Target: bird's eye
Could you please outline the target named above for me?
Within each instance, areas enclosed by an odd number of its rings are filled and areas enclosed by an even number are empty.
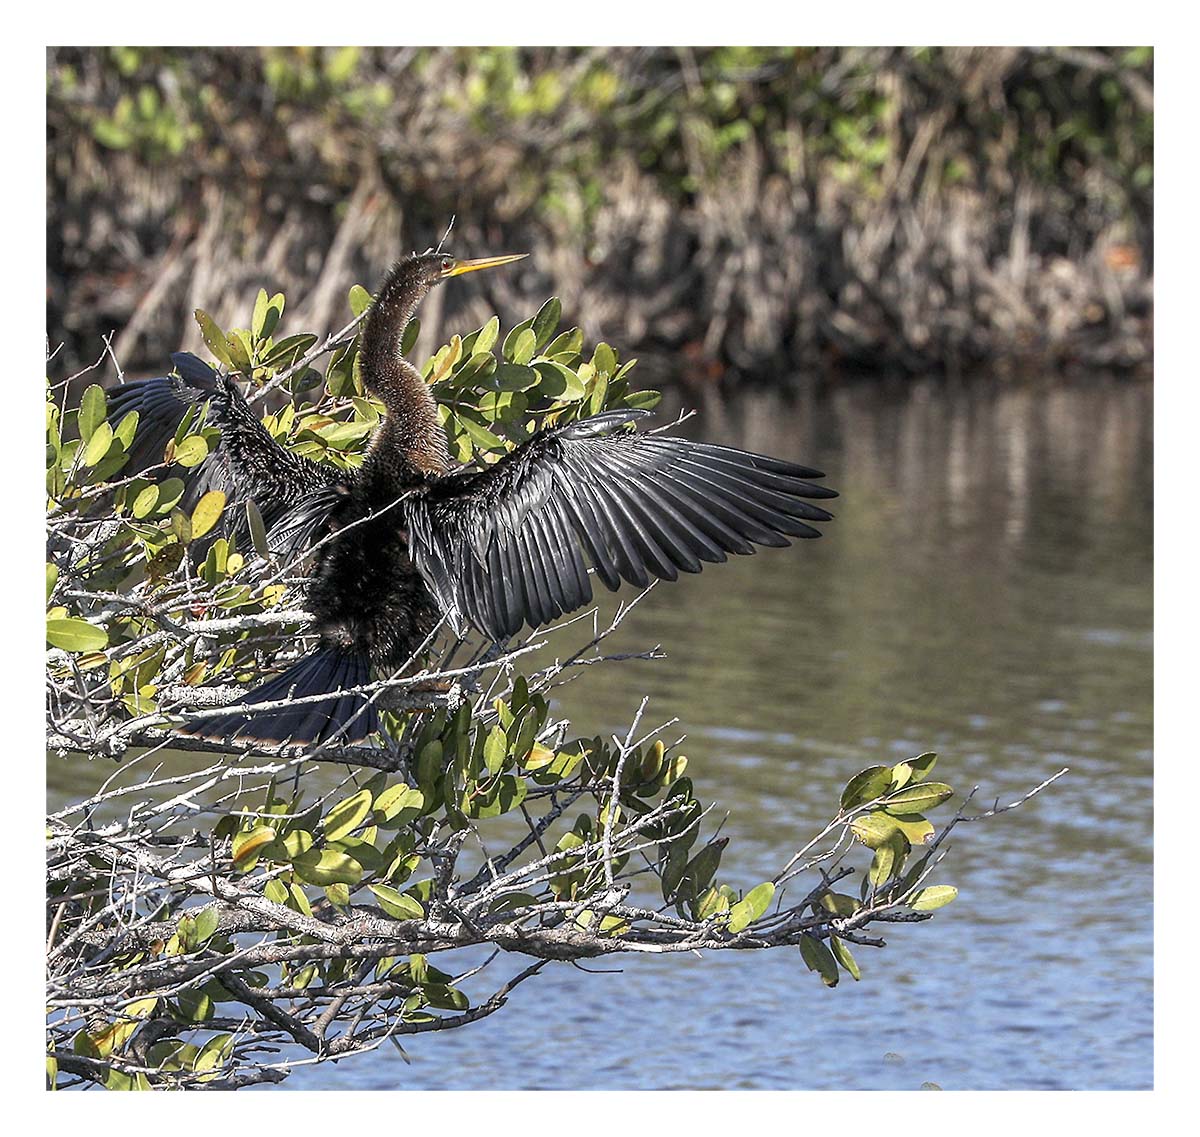
[[[454,267],[455,262],[453,258],[449,257],[444,257],[442,260],[442,270],[447,272]]]

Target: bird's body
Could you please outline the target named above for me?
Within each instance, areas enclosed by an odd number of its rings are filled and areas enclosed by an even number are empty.
[[[500,642],[527,624],[536,628],[592,599],[589,563],[607,588],[699,571],[702,563],[820,533],[808,523],[831,516],[805,499],[833,497],[833,491],[811,483],[820,472],[769,457],[628,429],[646,411],[610,411],[538,434],[489,467],[455,467],[429,386],[400,352],[401,335],[421,298],[441,279],[515,258],[460,263],[440,254],[424,254],[396,264],[367,316],[359,359],[365,386],[387,409],[358,471],[342,471],[307,461],[272,440],[231,381],[207,371],[194,357],[175,357],[180,377],[127,385],[115,400],[118,413],[140,410],[139,436],[149,454],[174,432],[188,405],[207,399],[222,442],[199,470],[197,484],[226,491],[235,518],[240,500],[255,500],[275,553],[308,558],[307,602],[322,640],[318,648],[244,700],[273,707],[208,719],[191,729],[209,736],[301,742],[358,741],[379,728],[373,705],[360,693],[292,704],[294,700],[363,685],[374,675],[392,675],[414,659],[443,620],[460,633],[471,627]]]

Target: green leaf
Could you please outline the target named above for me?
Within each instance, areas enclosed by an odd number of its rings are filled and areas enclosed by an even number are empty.
[[[540,377],[538,372],[532,367],[509,362],[505,362],[498,365],[492,377],[500,390],[509,392],[526,391],[538,384]]]
[[[151,484],[140,491],[135,498],[132,507],[132,513],[134,517],[140,519],[145,518],[155,511],[159,501],[160,489],[159,484]]]
[[[245,375],[249,374],[251,370],[251,361],[249,335],[246,331],[234,329],[229,334],[227,338],[227,347],[235,369]]]
[[[882,845],[897,828],[894,819],[879,809],[868,814],[855,818],[851,823],[851,830],[862,843],[873,849]]]
[[[214,490],[203,495],[192,512],[191,519],[191,531],[193,539],[203,536],[213,528],[220,518],[224,508],[226,497],[224,491]]]
[[[419,319],[413,317],[406,326],[401,338],[401,355],[408,356],[416,344],[419,337],[420,329],[420,324]]]
[[[287,885],[277,878],[272,878],[263,887],[263,897],[276,904],[285,905],[290,895]]]
[[[314,841],[312,833],[305,829],[294,829],[281,838],[277,838],[261,849],[261,855],[271,860],[279,862],[290,862],[313,847]]]
[[[498,338],[499,332],[499,317],[493,316],[478,333],[471,347],[471,355],[490,354]]]
[[[376,423],[369,421],[352,421],[348,422],[339,422],[327,427],[323,427],[317,432],[326,443],[340,449],[344,444],[356,441],[369,435],[375,428]]]
[[[826,892],[820,899],[821,905],[832,914],[840,916],[851,916],[859,909],[859,904],[854,898],[847,895],[833,892]]]
[[[560,363],[549,361],[540,361],[533,366],[541,377],[539,393],[557,401],[566,402],[573,402],[584,398],[586,394],[586,387],[578,375]]]
[[[660,403],[662,398],[662,393],[654,390],[631,392],[624,400],[625,405],[633,409],[652,409]]]
[[[503,449],[503,443],[500,438],[475,421],[466,412],[455,416],[455,419],[475,444],[487,451]]]
[[[541,308],[533,320],[530,330],[535,334],[535,349],[540,349],[548,343],[556,331],[561,317],[562,302],[556,297],[551,297]]]
[[[527,328],[519,333],[513,342],[510,358],[512,362],[519,364],[527,364],[531,361],[536,350],[537,342],[537,336],[531,328]],[[508,344],[506,339],[506,350]]]
[[[486,795],[475,794],[464,792],[460,805],[462,811],[468,818],[479,819],[500,816],[518,807],[525,799],[528,789],[525,780],[510,774],[505,774],[496,778],[496,783]]]
[[[543,354],[547,357],[578,355],[582,349],[583,341],[582,329],[574,327],[558,335],[545,349]]]
[[[81,1028],[74,1036],[72,1045],[75,1053],[80,1056],[100,1060],[103,1056],[94,1041],[85,1029]]]
[[[838,962],[852,977],[856,981],[861,980],[861,970],[849,948],[844,941],[835,936],[830,936],[830,946],[832,953]]]
[[[231,1054],[233,1047],[233,1036],[227,1032],[213,1036],[201,1049],[195,1061],[194,1069],[198,1073],[214,1070],[225,1063]]]
[[[830,948],[823,941],[806,934],[801,936],[800,945],[801,956],[810,970],[817,972],[826,986],[834,987],[838,984],[839,974],[837,962]]]
[[[58,569],[57,565],[48,562],[46,565],[46,599],[48,603],[58,582]]]
[[[84,393],[78,412],[78,423],[79,435],[85,444],[90,440],[97,427],[106,419],[106,396],[103,388],[97,385],[90,385]]]
[[[868,871],[867,878],[872,885],[879,887],[902,869],[904,860],[910,850],[910,844],[906,836],[898,830],[893,829],[876,848],[872,863]]]
[[[892,788],[899,789],[908,784],[914,774],[911,765],[906,763],[898,763],[891,768],[892,772]]]
[[[134,1077],[114,1067],[110,1067],[107,1072],[103,1083],[106,1089],[112,1092],[134,1091]]]
[[[130,411],[123,416],[114,432],[114,437],[120,441],[124,449],[128,451],[133,443],[140,417],[138,411]]]
[[[248,528],[254,550],[261,556],[266,557],[269,553],[269,544],[263,518],[255,502],[251,499],[246,499],[245,508]]]
[[[169,513],[180,501],[185,490],[185,483],[179,478],[172,477],[164,480],[159,486],[156,507],[156,511],[162,514]]]
[[[330,849],[322,850],[312,849],[293,860],[293,866],[297,874],[308,883],[324,886],[337,883],[356,884],[361,880],[362,868],[360,863],[343,852]]]
[[[359,316],[369,308],[373,301],[371,293],[361,285],[355,284],[349,289],[349,305],[354,316]]]
[[[907,765],[913,768],[913,781],[920,781],[927,777],[935,766],[937,759],[936,753],[928,752],[907,761]]]
[[[935,828],[929,821],[919,814],[889,814],[896,827],[901,831],[913,846],[922,845],[929,841],[935,834]]]
[[[703,920],[721,912],[727,912],[731,910],[730,898],[720,889],[711,886],[697,902],[695,913],[697,919]]]
[[[103,650],[108,644],[108,634],[105,629],[80,618],[63,617],[46,620],[46,639],[54,647],[70,652],[86,652]]]
[[[945,783],[928,782],[907,786],[887,796],[882,804],[889,813],[898,814],[919,814],[935,807],[954,795],[953,789]]]
[[[532,318],[513,327],[506,336],[502,344],[501,353],[503,360],[514,361],[514,353],[517,342],[524,332],[531,329]],[[536,336],[533,340],[536,344]]]
[[[424,908],[416,899],[384,884],[369,884],[369,888],[379,900],[380,906],[389,915],[396,919],[405,920],[419,920],[425,917]]]
[[[346,908],[350,902],[350,891],[348,886],[342,882],[325,887],[325,894],[330,903],[339,908]]]
[[[701,895],[711,882],[719,866],[724,849],[728,843],[728,838],[720,838],[705,845],[687,865],[679,885],[679,898],[686,899]]]
[[[175,449],[174,461],[187,468],[194,468],[208,456],[209,450],[207,442],[202,435],[189,435]]]
[[[97,466],[107,454],[114,438],[112,427],[108,422],[104,421],[97,425],[93,431],[85,447],[83,461],[86,466],[91,467]]]
[[[947,905],[957,897],[959,891],[953,886],[931,886],[923,889],[915,895],[908,903],[911,908],[916,911],[932,911]]]
[[[872,766],[860,772],[850,779],[842,793],[840,801],[841,809],[844,812],[881,797],[891,785],[891,768],[884,766]]]
[[[377,824],[389,824],[402,825],[420,815],[425,806],[425,796],[421,790],[399,782],[383,791],[374,799],[373,807],[374,811],[373,817]]]
[[[731,908],[728,929],[731,933],[737,933],[760,918],[766,911],[774,895],[775,885],[771,882],[765,882],[755,887]]]
[[[200,329],[202,337],[214,356],[227,367],[233,368],[233,362],[225,335],[213,319],[202,309],[197,308],[194,313],[194,317]]]
[[[441,740],[435,738],[423,747],[418,758],[417,771],[418,783],[423,791],[430,793],[443,770],[445,762],[444,746]]]
[[[615,373],[617,366],[616,354],[608,344],[602,342],[597,344],[592,357],[592,364],[596,373],[610,376]]]
[[[325,817],[324,826],[325,837],[329,841],[335,841],[353,831],[367,816],[371,809],[372,796],[369,790],[364,789],[336,804]]]
[[[286,337],[274,345],[262,360],[265,366],[280,369],[286,369],[294,365],[317,341],[317,336],[310,334],[299,334]]]
[[[260,340],[266,339],[265,323],[269,302],[269,298],[265,289],[260,288],[256,298],[251,324],[251,329],[255,337]]]
[[[484,744],[484,759],[489,773],[498,774],[502,768],[508,752],[508,739],[505,730],[500,726],[495,726],[491,730]]]
[[[220,916],[215,906],[209,906],[195,914],[195,941],[197,945],[202,944],[212,937],[219,925]]]

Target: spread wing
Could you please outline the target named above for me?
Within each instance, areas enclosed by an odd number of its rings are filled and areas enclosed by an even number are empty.
[[[165,448],[189,410],[208,402],[209,421],[221,429],[220,443],[195,469],[172,468],[171,474],[184,477],[187,486],[182,504],[187,511],[209,490],[220,490],[226,494],[225,529],[242,535],[246,528],[244,502],[253,500],[268,530],[287,519],[294,508],[335,481],[336,471],[301,457],[272,439],[231,379],[218,374],[191,353],[176,353],[171,356],[176,374],[123,384],[108,391],[108,418],[115,424],[131,410],[140,415],[126,473],[136,473],[161,463]],[[286,536],[289,549],[305,535],[292,530]]]
[[[496,641],[508,638],[527,623],[535,628],[584,605],[592,598],[588,564],[611,591],[625,581],[645,587],[653,577],[674,580],[680,572],[699,572],[704,562],[723,562],[729,554],[753,554],[755,545],[785,546],[791,538],[820,536],[810,522],[828,521],[832,515],[805,499],[830,499],[836,492],[812,483],[820,471],[736,449],[625,429],[646,411],[606,412],[538,435],[486,470],[441,479],[406,503],[414,562],[459,631],[468,622]]]

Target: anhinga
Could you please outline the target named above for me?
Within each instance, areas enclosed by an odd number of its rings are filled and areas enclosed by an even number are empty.
[[[641,586],[754,550],[755,545],[786,546],[790,537],[819,537],[809,522],[829,520],[832,515],[806,500],[837,496],[812,482],[820,471],[736,449],[635,431],[644,410],[613,410],[538,433],[493,464],[478,469],[453,464],[428,383],[400,351],[402,333],[429,289],[451,277],[520,259],[512,255],[461,262],[439,252],[403,259],[392,268],[367,315],[359,358],[364,386],[387,409],[359,469],[347,472],[303,459],[271,438],[232,381],[188,355],[174,356],[178,376],[126,384],[111,397],[114,418],[138,409],[140,426],[133,461],[158,460],[189,406],[208,400],[221,444],[198,469],[190,494],[221,487],[232,503],[252,498],[262,515],[272,549],[294,555],[314,546],[306,597],[321,637],[318,647],[242,701],[268,704],[330,692],[331,699],[209,718],[187,729],[208,736],[302,743],[363,740],[380,726],[370,699],[340,691],[369,683],[372,671],[392,675],[425,643],[443,618],[461,635],[470,625],[497,643],[585,605],[593,597],[587,565],[611,591],[623,580]]]

